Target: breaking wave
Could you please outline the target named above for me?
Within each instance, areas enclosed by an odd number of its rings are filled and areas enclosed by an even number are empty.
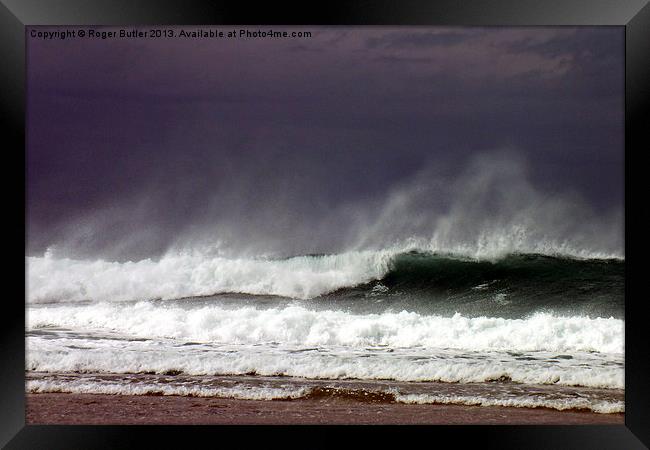
[[[317,346],[343,346],[363,348],[371,346],[463,349],[472,351],[493,350],[566,352],[571,351],[622,353],[624,322],[616,318],[561,317],[549,314],[539,313],[525,319],[508,319],[492,317],[480,317],[470,318],[457,314],[451,317],[424,315],[408,311],[359,314],[330,310],[312,310],[299,306],[293,306],[264,309],[252,307],[231,308],[214,305],[188,308],[180,306],[159,306],[145,301],[130,305],[105,304],[31,309],[28,314],[28,325],[34,329],[52,327],[80,330],[85,329],[112,331],[139,338],[152,339],[166,338],[190,342],[230,344],[249,344],[272,343],[284,345]]]
[[[112,301],[184,298],[229,293],[276,296],[298,299],[311,299],[331,294],[341,297],[362,297],[399,293],[402,298],[438,298],[461,297],[466,300],[489,296],[508,304],[514,297],[518,302],[543,301],[550,306],[564,304],[567,299],[577,303],[605,301],[621,306],[624,280],[624,261],[616,258],[598,259],[579,258],[575,255],[509,254],[487,259],[467,256],[414,251],[383,250],[351,252],[334,255],[310,255],[279,259],[232,259],[191,254],[169,255],[157,261],[148,259],[135,262],[84,261],[49,257],[27,257],[28,287],[28,301],[32,303],[83,301]]]

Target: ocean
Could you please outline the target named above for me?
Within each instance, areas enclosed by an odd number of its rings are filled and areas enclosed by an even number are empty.
[[[406,249],[389,249],[297,256],[241,258],[176,252],[163,257],[132,262],[75,260],[51,256],[27,257],[26,392],[60,392],[147,395],[173,395],[297,401],[321,396],[348,397],[364,401],[523,407],[615,413],[624,412],[624,258],[619,256],[560,253],[508,253],[488,256]]]

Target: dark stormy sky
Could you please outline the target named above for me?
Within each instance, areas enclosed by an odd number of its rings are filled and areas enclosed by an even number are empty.
[[[519,217],[523,207],[545,218],[556,215],[538,234],[563,239],[596,235],[623,211],[623,114],[624,36],[622,27],[582,28],[315,28],[311,38],[279,39],[28,39],[28,125],[27,136],[28,254],[40,255],[49,247],[73,257],[97,256],[123,260],[157,256],[174,246],[222,244],[241,251],[304,252],[338,251],[390,229],[390,236],[435,233],[439,218],[457,209],[457,196],[467,190],[482,194],[462,206],[472,217],[453,216],[460,224],[481,222],[479,215]],[[568,219],[569,211],[582,211]]]

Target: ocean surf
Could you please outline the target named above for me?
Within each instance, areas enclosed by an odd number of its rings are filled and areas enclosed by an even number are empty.
[[[175,395],[262,399],[295,399],[330,394],[380,398],[390,402],[589,410],[600,413],[623,412],[624,366],[624,260],[616,258],[579,258],[563,255],[511,254],[489,260],[416,251],[400,252],[382,251],[327,255],[314,255],[277,259],[233,260],[191,256],[123,263],[28,257],[27,354],[28,392],[50,392]],[[231,376],[240,383],[229,386],[209,381]]]

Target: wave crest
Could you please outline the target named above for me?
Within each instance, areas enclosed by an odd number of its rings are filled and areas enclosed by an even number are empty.
[[[338,289],[352,287],[384,278],[395,268],[403,268],[410,263],[415,268],[421,267],[413,256],[404,255],[404,247],[377,251],[360,251],[331,255],[310,255],[279,259],[231,259],[186,253],[170,254],[157,261],[149,259],[133,262],[83,261],[49,256],[27,258],[28,301],[33,303],[82,300],[109,301],[159,299],[169,299],[229,293],[278,296],[301,299],[314,298]],[[426,253],[419,253],[430,267],[435,264],[447,271],[462,263],[459,259],[467,259],[468,255],[437,256]],[[515,264],[541,265],[539,258],[532,263],[525,259],[502,256],[497,259],[488,259],[489,263],[499,262],[496,269]],[[462,270],[474,273],[490,266],[464,263]],[[553,264],[561,266],[561,261],[577,255],[565,255]],[[471,257],[474,262],[487,260]],[[564,266],[571,265],[565,261]]]

